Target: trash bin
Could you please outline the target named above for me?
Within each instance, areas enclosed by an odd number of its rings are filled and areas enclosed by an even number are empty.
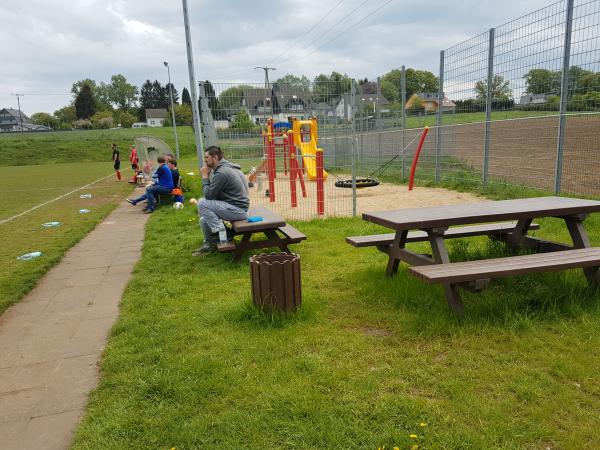
[[[250,260],[250,267],[253,301],[258,308],[266,312],[293,312],[300,306],[301,302],[300,256],[296,254],[280,253],[271,253],[252,256]]]

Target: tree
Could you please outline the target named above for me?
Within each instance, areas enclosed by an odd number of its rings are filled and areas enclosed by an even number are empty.
[[[237,109],[241,106],[243,96],[243,92],[244,86],[239,86],[230,87],[221,92],[218,97],[218,103],[222,109],[232,108],[233,107]]]
[[[170,104],[170,100],[168,92],[165,87],[164,87],[156,80],[152,83],[152,87],[151,91],[154,105],[153,108],[168,108]]]
[[[415,93],[438,92],[438,78],[432,72],[410,68],[405,70],[406,86],[406,98],[407,100]],[[394,69],[382,76],[381,87],[382,95],[391,102],[396,101],[401,99],[402,89],[402,73],[400,69]]]
[[[106,92],[106,95],[110,103],[122,109],[128,109],[136,103],[138,96],[138,90],[136,86],[129,84],[124,76],[120,74],[112,75],[109,85],[102,84]]]
[[[189,92],[185,86],[182,91],[182,93],[181,100],[182,104],[187,104],[191,106],[192,102],[191,101],[191,97]]]
[[[72,122],[76,120],[76,112],[74,106],[66,106],[54,112],[54,116],[57,118],[60,123],[69,125],[70,126]]]
[[[328,76],[324,74],[321,74],[315,77],[313,87],[313,94],[315,102],[319,103],[322,102],[329,102],[334,98],[340,97],[341,95],[350,91],[352,80],[345,74],[341,74],[334,71]]]
[[[114,122],[124,128],[131,128],[132,124],[137,121],[137,117],[129,112],[121,110],[118,110],[113,113]]]
[[[513,96],[509,81],[505,81],[501,75],[494,75],[492,79],[492,101],[509,101]],[[488,87],[487,84],[487,80],[481,80],[476,83],[474,90],[476,95],[476,99],[483,102],[486,100]]]
[[[178,92],[172,83],[167,83],[165,86],[165,90],[167,95],[169,99],[169,106],[170,104],[171,97],[171,93],[170,89],[172,89],[173,102],[174,104],[178,104],[179,100],[179,94]]]
[[[292,74],[286,74],[286,75],[276,80],[276,82],[280,88],[289,88],[300,89],[308,91],[310,88],[311,83],[309,78],[304,75],[300,77],[296,76]]]
[[[58,119],[54,116],[48,113],[42,112],[38,112],[31,115],[31,121],[35,124],[47,126],[51,128],[58,128],[60,123]]]
[[[532,69],[522,77],[525,79],[526,87],[525,93],[530,94],[539,94],[560,95],[560,89],[561,71],[552,71],[545,69]]]
[[[252,130],[255,126],[252,121],[248,113],[244,110],[240,110],[236,115],[235,119],[231,127],[231,128],[235,129],[244,130]]]
[[[88,85],[91,89],[92,91],[96,91],[97,85],[95,81],[91,79],[84,79],[76,82],[72,84],[71,92],[73,95],[74,100],[78,95],[80,93],[81,89],[84,85]]]
[[[90,85],[84,84],[81,88],[75,100],[75,105],[76,115],[78,119],[87,119],[95,114],[96,110],[96,102],[93,95],[92,90]]]

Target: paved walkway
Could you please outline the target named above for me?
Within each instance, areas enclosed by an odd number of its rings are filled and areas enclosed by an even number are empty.
[[[119,315],[119,302],[140,254],[147,216],[124,202],[78,244],[68,251],[63,260],[49,272],[27,296],[0,316],[0,448],[15,449],[67,449],[70,445],[73,433],[83,413],[89,392],[96,387],[99,379],[99,361],[109,332]]]

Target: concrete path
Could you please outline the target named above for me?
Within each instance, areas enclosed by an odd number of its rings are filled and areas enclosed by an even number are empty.
[[[140,256],[147,216],[139,210],[124,202],[66,255],[63,260],[49,272],[27,296],[0,316],[0,447],[8,449],[65,449],[69,447],[76,427],[84,411],[89,392],[96,387],[99,379],[99,361],[109,332],[118,317],[120,300],[133,268]]]

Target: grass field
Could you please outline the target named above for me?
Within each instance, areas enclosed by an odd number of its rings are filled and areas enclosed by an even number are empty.
[[[46,271],[60,260],[66,251],[83,237],[101,221],[132,188],[126,182],[116,183],[113,175],[89,187],[0,225],[2,236],[3,250],[0,254],[0,313],[34,287],[37,281]],[[74,164],[57,164],[11,167],[0,167],[0,178],[5,186],[0,197],[0,221],[4,220],[101,178],[114,173],[110,163],[78,163]],[[34,251],[40,251],[44,254],[35,260],[25,261],[16,260],[17,256]],[[42,223],[58,221],[62,224],[55,228],[43,228]],[[92,199],[79,199],[81,193],[92,193]],[[79,209],[90,209],[89,214],[80,214]],[[129,175],[131,171],[124,170],[124,175]]]
[[[386,256],[372,249],[355,249],[344,243],[344,236],[379,232],[380,228],[355,218],[293,223],[310,238],[294,248],[302,257],[303,308],[290,317],[259,315],[251,304],[247,261],[232,265],[227,254],[197,260],[189,254],[200,242],[194,208],[180,210],[162,210],[150,217],[142,257],[122,300],[120,319],[114,328],[103,359],[101,386],[92,394],[86,415],[77,433],[73,448],[178,448],[384,448],[548,449],[600,448],[599,422],[600,396],[599,370],[600,318],[599,294],[589,290],[580,271],[497,280],[480,295],[465,293],[466,315],[461,321],[450,313],[440,288],[421,283],[402,268],[394,279],[384,277]],[[503,255],[504,249],[480,238],[453,242],[450,253],[454,260]],[[558,219],[543,219],[537,236],[568,242],[568,233]],[[586,222],[593,245],[600,245],[600,218],[593,216]],[[426,252],[422,243],[413,247]]]

